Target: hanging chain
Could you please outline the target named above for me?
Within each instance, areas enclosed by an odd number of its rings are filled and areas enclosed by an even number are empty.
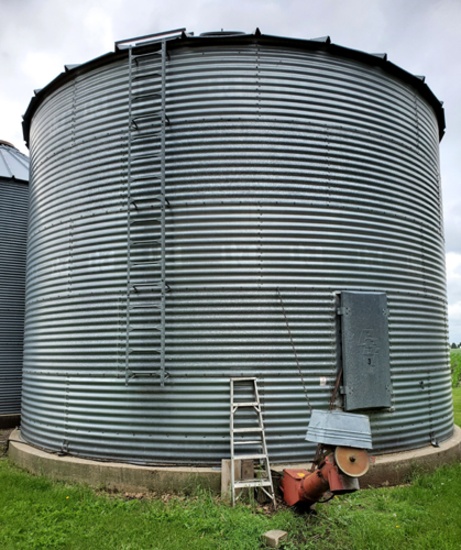
[[[308,406],[310,412],[312,412],[312,406],[310,402],[305,382],[298,357],[293,338],[286,313],[285,307],[283,301],[279,288],[277,286],[276,290],[281,306],[285,322],[291,345],[297,366]]]

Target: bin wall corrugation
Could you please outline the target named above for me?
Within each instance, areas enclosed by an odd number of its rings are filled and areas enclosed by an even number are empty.
[[[393,410],[371,414],[374,449],[381,452],[425,446],[432,438],[447,439],[453,426],[448,360],[446,299],[440,193],[437,120],[432,109],[410,85],[356,60],[288,47],[219,45],[170,48],[167,72],[166,188],[169,205],[166,216],[166,280],[171,289],[166,302],[166,369],[170,376],[163,389],[155,379],[125,383],[127,224],[126,202],[128,103],[127,62],[123,59],[80,75],[50,94],[35,111],[31,127],[32,191],[27,288],[27,310],[23,407],[23,436],[32,443],[54,451],[64,446],[71,454],[144,463],[216,463],[229,455],[229,376],[256,375],[260,381],[271,461],[296,463],[312,456],[314,446],[303,440],[310,415],[276,291],[282,295],[312,406],[326,409],[335,380],[337,355],[336,290],[385,291],[388,297]],[[148,150],[134,143],[133,175],[146,174],[153,169],[135,158]],[[152,338],[148,328],[139,340]]]
[[[21,381],[23,350],[24,326],[24,301],[25,283],[28,187],[26,182],[10,179],[0,178],[0,415],[19,415],[21,408]]]

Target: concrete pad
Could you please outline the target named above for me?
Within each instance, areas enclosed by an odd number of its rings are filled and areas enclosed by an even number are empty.
[[[221,469],[201,467],[163,467],[141,466],[124,463],[95,461],[68,456],[60,456],[40,450],[22,441],[19,430],[14,430],[10,436],[8,453],[11,461],[20,467],[32,473],[63,481],[82,482],[93,487],[130,492],[148,491],[161,494],[170,493],[191,494],[199,487],[209,490],[216,495],[221,493]],[[455,427],[453,438],[440,443],[440,448],[429,447],[398,453],[377,456],[374,464],[366,475],[359,480],[361,487],[396,485],[407,482],[414,473],[431,471],[444,464],[461,463],[461,428]],[[297,464],[273,465],[272,470],[281,473],[286,467],[310,469],[310,463]]]
[[[32,473],[45,476],[55,480],[85,483],[91,487],[129,492],[136,492],[143,491],[164,494],[172,493],[177,494],[190,494],[200,487],[219,495],[221,474],[220,469],[196,467],[159,467],[141,466],[124,463],[112,462],[102,462],[69,456],[60,456],[40,450],[22,441],[19,430],[14,430],[10,436],[9,449],[8,453],[10,460],[18,466]]]
[[[271,530],[263,534],[263,541],[268,547],[273,548],[278,548],[281,542],[285,540],[288,534],[286,531],[278,530]]]
[[[428,446],[423,448],[397,453],[393,453],[377,456],[375,462],[370,468],[367,474],[359,479],[362,488],[369,486],[372,487],[402,484],[408,482],[415,473],[423,473],[432,471],[445,464],[461,463],[461,428],[455,425],[453,436],[449,439],[440,443],[439,447]]]

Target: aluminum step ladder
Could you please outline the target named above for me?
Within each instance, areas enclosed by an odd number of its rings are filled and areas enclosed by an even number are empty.
[[[169,290],[166,280],[166,211],[170,206],[166,197],[165,164],[166,129],[169,122],[166,112],[166,95],[167,41],[171,36],[154,35],[151,40],[127,45],[128,53],[128,114],[129,118],[127,156],[127,262],[125,379],[127,384],[133,379],[158,379],[162,387],[168,374],[165,370],[165,316],[166,296]],[[155,42],[159,44],[148,50],[136,47]]]
[[[230,378],[230,440],[231,462],[230,474],[231,486],[231,502],[233,507],[238,499],[237,490],[251,488],[259,488],[265,493],[276,508],[276,502],[266,443],[263,419],[257,381],[255,377]],[[259,464],[252,478],[237,480],[235,474],[235,462],[246,460]]]

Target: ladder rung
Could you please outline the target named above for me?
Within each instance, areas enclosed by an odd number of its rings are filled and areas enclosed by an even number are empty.
[[[131,181],[132,185],[133,183],[135,184],[139,182],[149,182],[153,179],[157,185],[160,180],[160,175],[150,174],[152,173],[148,173],[144,174],[136,174],[136,176],[131,176]]]
[[[130,225],[137,225],[155,222],[155,223],[159,224],[162,222],[161,221],[158,216],[158,218],[149,218],[135,219],[131,218],[130,221]]]
[[[145,204],[143,203],[148,202],[153,202],[155,203],[157,207],[162,204],[163,200],[161,196],[157,197],[152,197],[133,199],[129,203],[134,206],[136,211],[138,212],[142,212],[146,211],[148,212],[153,210],[155,209],[151,206],[150,206],[146,208],[141,208],[139,207],[139,203]]]
[[[138,142],[142,140],[147,140],[147,138],[155,138],[159,136],[161,132],[156,130],[157,131],[149,131],[141,133],[141,130],[137,130],[138,133],[132,136],[132,142]],[[152,146],[152,142],[150,145]]]
[[[160,265],[160,261],[155,261],[157,262],[150,261],[152,262],[131,262],[130,265],[131,267],[150,266],[156,266]]]
[[[265,454],[245,454],[243,455],[236,455],[234,456],[234,460],[259,460],[266,459],[267,461],[267,455]]]
[[[157,243],[161,242],[161,239],[146,239],[142,240],[132,240],[130,244],[133,245],[148,244]]]
[[[254,377],[240,377],[238,378],[231,378],[231,380],[234,384],[236,383],[243,382],[254,381],[257,379]]]
[[[151,377],[160,377],[162,376],[162,372],[157,370],[158,371],[134,371],[130,369],[131,376],[134,377],[148,376]],[[166,373],[165,374],[164,373],[165,377],[166,377],[170,376]]]
[[[153,282],[151,283],[133,283],[132,282],[131,287],[135,289],[139,287],[144,288],[151,288],[149,287],[156,288],[164,286],[162,282]]]
[[[151,80],[153,84],[158,86],[156,80],[161,78],[160,73],[153,71],[151,72],[147,70],[146,71],[147,67],[138,65],[138,71],[134,74],[132,74],[132,80],[133,84],[141,83],[143,84],[147,81]]]
[[[234,485],[236,489],[239,488],[263,487],[272,487],[272,482],[268,479],[257,479],[253,480],[249,480],[235,481]]]
[[[132,163],[133,163],[140,160],[153,159],[160,159],[162,155],[160,154],[162,153],[147,153],[145,154],[140,154],[132,155],[132,160],[131,158]]]
[[[162,109],[158,109],[158,111],[150,114],[147,114],[134,117],[131,118],[131,123],[136,125],[139,123],[137,122],[146,121],[155,121],[159,120],[161,121],[166,112]]]
[[[130,353],[147,353],[145,354],[154,353],[160,353],[160,349],[158,348],[130,348]]]
[[[144,99],[149,99],[155,97],[159,98],[161,95],[160,91],[158,92],[152,92],[148,94],[133,94],[132,99],[132,101],[138,101]],[[132,78],[134,80],[141,77],[143,75],[138,75]]]
[[[260,427],[249,427],[245,428],[234,428],[233,432],[236,433],[249,433],[262,432],[262,428]]]
[[[234,445],[262,445],[262,444],[261,440],[234,440]]]
[[[149,331],[161,331],[161,327],[159,326],[155,326],[151,325],[145,328],[130,328],[129,332],[132,333],[141,332],[145,333]]]
[[[234,408],[240,407],[259,407],[259,403],[257,402],[235,402],[232,404]]]
[[[155,309],[159,309],[162,307],[161,304],[157,303],[151,303],[147,304],[142,304],[133,306],[133,305],[130,306],[130,310],[137,309],[151,309],[149,308]]]

